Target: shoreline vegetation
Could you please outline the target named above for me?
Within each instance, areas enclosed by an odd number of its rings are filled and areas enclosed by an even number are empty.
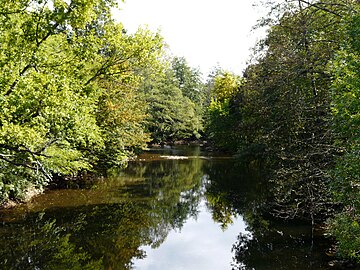
[[[336,239],[336,255],[359,264],[360,260],[360,47],[359,37],[360,21],[360,3],[354,0],[290,1],[269,4],[269,15],[258,22],[258,27],[268,27],[267,36],[254,47],[253,58],[242,75],[238,75],[216,66],[204,83],[199,69],[190,67],[185,58],[169,55],[166,44],[161,35],[144,28],[130,35],[122,24],[114,22],[110,10],[115,7],[113,1],[97,0],[55,1],[51,4],[40,0],[10,1],[0,0],[0,65],[2,74],[0,84],[0,205],[11,207],[16,202],[25,201],[59,179],[75,179],[87,172],[92,173],[105,168],[125,168],[128,160],[150,145],[163,145],[169,142],[185,143],[207,141],[206,147],[231,153],[249,166],[263,166],[268,170],[269,200],[259,212],[262,216],[268,213],[281,220],[304,220],[314,226],[326,223],[327,233]]]

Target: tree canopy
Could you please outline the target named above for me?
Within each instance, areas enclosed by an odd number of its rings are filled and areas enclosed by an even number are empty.
[[[141,70],[151,68],[155,73],[159,68],[159,60],[163,54],[163,42],[161,36],[141,29],[134,34],[127,34],[122,25],[114,22],[111,17],[110,10],[115,4],[110,1],[34,1],[2,1],[0,15],[1,76],[0,87],[1,110],[0,123],[0,201],[23,198],[27,190],[40,189],[56,176],[76,175],[82,171],[91,169],[99,165],[121,165],[135,148],[142,148],[149,139],[144,129],[146,110],[137,90],[142,77]]]
[[[0,11],[0,63],[2,75],[0,81],[0,203],[10,199],[25,199],[28,192],[41,191],[45,185],[60,177],[77,176],[83,172],[105,168],[124,166],[128,158],[151,141],[162,143],[190,138],[199,138],[203,128],[204,97],[200,72],[187,64],[184,58],[169,57],[161,35],[141,28],[134,34],[128,34],[121,23],[116,23],[110,15],[117,2],[105,0],[91,0],[53,1],[31,0],[27,1],[2,1]]]
[[[265,19],[259,24],[268,24],[269,30],[264,40],[260,42],[255,53],[257,57],[247,68],[243,74],[244,80],[235,95],[231,93],[230,80],[226,85],[223,74],[217,75],[211,89],[219,97],[211,102],[209,108],[208,134],[213,138],[216,145],[224,149],[232,149],[241,157],[250,162],[264,161],[272,169],[269,178],[271,197],[265,211],[279,218],[288,219],[304,219],[318,224],[330,218],[329,229],[339,242],[338,250],[342,255],[359,261],[359,149],[358,145],[360,125],[359,118],[359,62],[358,21],[359,3],[355,1],[303,1],[285,1],[271,7],[271,17]]]

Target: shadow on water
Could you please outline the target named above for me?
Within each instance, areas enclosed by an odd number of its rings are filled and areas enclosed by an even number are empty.
[[[229,247],[232,252],[233,262],[229,262],[227,269],[332,269],[327,267],[327,259],[323,254],[328,244],[321,236],[311,239],[311,228],[305,225],[279,224],[263,218],[262,211],[266,208],[267,192],[266,184],[261,182],[262,176],[260,170],[242,166],[235,159],[215,157],[197,147],[184,147],[154,149],[131,162],[126,170],[106,179],[99,179],[81,189],[52,190],[36,198],[28,204],[11,210],[0,210],[0,238],[0,269],[132,269],[134,260],[147,258],[142,247],[160,248],[173,230],[181,231],[190,218],[196,220],[203,207],[198,206],[205,200],[206,209],[211,215],[210,226],[215,222],[219,229],[225,231],[240,216],[245,222],[248,231],[239,231],[238,238],[235,237]],[[170,158],[173,156],[185,158]]]

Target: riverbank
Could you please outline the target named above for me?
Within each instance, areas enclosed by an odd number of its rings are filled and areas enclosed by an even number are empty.
[[[250,268],[259,269],[265,264],[272,270],[300,270],[307,269],[328,270],[337,269],[328,265],[330,260],[325,253],[329,245],[327,239],[320,235],[311,236],[311,228],[308,224],[265,222],[257,213],[265,201],[267,190],[262,187],[261,179],[256,171],[246,169],[234,159],[218,157],[205,159],[192,157],[212,154],[201,151],[199,147],[178,146],[170,149],[166,148],[156,149],[132,162],[120,174],[105,178],[94,179],[89,185],[85,184],[70,188],[48,190],[21,207],[1,212],[0,236],[5,236],[0,244],[0,268],[15,269],[12,264],[16,262],[18,267],[29,269],[29,260],[21,260],[29,257],[38,263],[37,268],[57,269],[67,263],[80,264],[79,269],[83,269],[88,264],[97,260],[100,256],[104,259],[96,269],[108,268],[113,265],[124,266],[131,262],[148,263],[155,262],[158,267],[161,261],[170,260],[174,267],[187,263],[189,269],[208,269],[194,264],[195,260],[173,261],[168,253],[169,245],[176,249],[178,255],[184,250],[183,245],[188,243],[186,251],[191,250],[191,255],[198,257],[197,251],[201,251],[203,262],[207,262],[212,251],[224,258],[230,258],[218,269],[227,269],[232,265],[245,265]],[[172,154],[183,156],[189,155],[187,159],[166,158]],[[156,251],[165,252],[160,254],[152,252],[151,245],[157,246]],[[84,260],[76,261],[80,251],[87,254],[81,253]],[[141,250],[145,251],[147,256],[137,256]],[[232,232],[230,237],[226,237],[226,231]],[[218,241],[226,241],[226,245],[220,245]],[[189,232],[196,225],[198,229]],[[259,244],[263,249],[258,253]],[[5,252],[11,247],[12,253]]]

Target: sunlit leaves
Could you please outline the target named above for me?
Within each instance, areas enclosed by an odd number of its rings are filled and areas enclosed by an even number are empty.
[[[10,197],[16,199],[21,192],[20,186],[24,189],[32,184],[39,187],[52,179],[53,175],[76,175],[79,171],[92,169],[99,160],[108,165],[122,165],[134,149],[143,147],[148,140],[148,136],[144,131],[145,105],[136,91],[145,68],[156,73],[163,53],[163,42],[160,36],[144,29],[132,35],[128,35],[121,24],[114,23],[110,15],[110,7],[116,3],[104,0],[40,1],[33,0],[12,5],[3,1],[3,13],[0,12],[0,66],[1,70],[0,85],[0,148],[1,170],[7,173],[0,175],[2,186],[0,202]]]
[[[334,79],[332,87],[333,93],[333,100],[332,105],[334,121],[334,131],[336,135],[336,145],[342,147],[343,155],[337,159],[336,167],[332,172],[333,180],[330,186],[336,202],[340,203],[343,207],[343,211],[330,221],[330,231],[336,238],[339,242],[339,253],[343,256],[351,258],[360,262],[360,257],[359,253],[360,245],[359,233],[360,229],[359,223],[360,213],[360,119],[360,74],[359,70],[360,64],[360,50],[357,34],[360,23],[359,15],[355,15],[344,18],[343,23],[347,37],[342,43],[342,49],[338,53],[330,67],[334,75]]]
[[[240,87],[242,83],[242,81],[240,77],[227,71],[223,71],[215,77],[214,82],[214,88],[213,88],[211,93],[212,97],[220,101],[220,102],[223,101],[228,100],[235,97],[235,95],[239,90]]]
[[[210,90],[211,100],[207,112],[207,123],[206,128],[209,139],[212,140],[215,145],[220,148],[232,151],[236,150],[239,143],[237,136],[237,127],[239,119],[239,111],[241,108],[236,103],[236,99],[244,82],[240,77],[227,71],[223,71],[219,70],[217,74],[212,79]]]
[[[352,217],[345,213],[343,213],[336,216],[329,225],[330,227],[330,233],[335,236],[338,241],[338,251],[340,256],[353,259],[359,262],[360,260],[359,248],[360,246],[360,227],[359,220],[354,220]]]

